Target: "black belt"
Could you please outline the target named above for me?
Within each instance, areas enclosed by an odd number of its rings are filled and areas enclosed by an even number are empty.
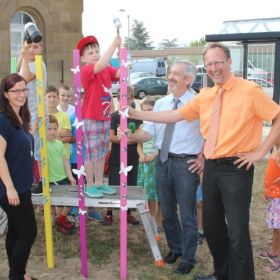
[[[222,158],[212,159],[208,159],[206,160],[212,163],[215,163],[217,165],[233,165],[236,160],[239,158],[237,157],[226,157]]]
[[[177,154],[169,152],[168,155],[169,158],[174,159],[181,159],[190,158],[197,157],[197,155],[193,154]]]

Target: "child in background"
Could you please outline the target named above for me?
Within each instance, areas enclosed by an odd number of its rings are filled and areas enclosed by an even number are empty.
[[[60,111],[66,112],[69,116],[70,117],[74,112],[75,114],[75,108],[71,103],[70,105],[71,101],[72,98],[70,88],[66,85],[61,85],[58,89],[59,105],[58,103],[57,109]]]
[[[280,272],[280,140],[275,146],[271,155],[269,159],[265,175],[264,186],[265,184],[265,197],[268,201],[267,212],[267,223],[269,228],[273,230],[273,234],[271,246],[271,250],[266,250],[262,252],[257,255],[261,258],[269,260],[272,263],[264,269],[269,272]]]
[[[150,140],[141,144],[137,144],[137,150],[139,157],[139,161],[138,176],[137,185],[144,187],[148,203],[149,208],[151,215],[155,222],[160,229],[162,225],[162,218],[156,190],[156,159],[159,153],[159,151],[155,148],[154,143],[154,138],[151,138]],[[155,99],[148,97],[143,100],[141,107],[142,111],[152,111],[155,103]]]
[[[111,153],[109,161],[109,172],[108,176],[109,184],[110,185],[120,186],[120,173],[119,175],[120,168],[120,139],[117,134],[117,130],[120,125],[120,118],[119,111],[112,113],[111,124],[109,135],[110,142],[112,143],[111,149]],[[127,166],[133,165],[133,169],[128,173],[127,178],[127,186],[137,186],[137,178],[139,158],[137,152],[137,144],[128,142],[127,151]],[[128,129],[133,133],[138,129],[142,122],[138,120],[128,119],[127,122]],[[113,216],[112,209],[108,209],[107,214],[104,220],[104,225],[111,225],[113,221]],[[127,103],[129,107],[134,100],[132,87],[128,87],[127,92]],[[130,209],[128,209],[127,222],[130,224],[135,225],[140,224],[131,213]],[[120,93],[119,91],[117,97],[120,102]]]
[[[61,185],[68,184],[75,185],[76,181],[72,174],[70,165],[69,161],[66,157],[64,146],[62,142],[56,139],[58,131],[58,120],[53,115],[49,115],[48,117],[47,142],[48,159],[49,175],[49,180],[50,184]],[[55,209],[56,213],[55,226],[56,230],[61,233],[67,235],[73,233],[73,229],[75,228],[75,224],[67,219],[67,215],[68,215],[72,207],[62,206],[56,206]]]
[[[48,86],[45,95],[48,113],[50,115],[54,115],[58,121],[59,127],[57,135],[57,140],[59,140],[64,143],[65,150],[66,152],[66,156],[69,161],[70,158],[70,148],[69,143],[71,143],[71,126],[69,117],[67,113],[60,111],[58,111],[57,107],[59,103],[58,92],[58,90],[53,86]]]
[[[94,36],[88,36],[78,41],[77,48],[80,51],[81,61],[86,64],[81,68],[81,79],[85,94],[82,106],[82,116],[84,124],[84,137],[86,149],[86,159],[85,163],[87,186],[84,193],[90,197],[101,197],[105,194],[115,194],[115,190],[104,184],[104,176],[103,174],[105,162],[105,158],[109,150],[109,132],[110,124],[111,104],[112,100],[110,90],[113,81],[119,80],[119,70],[109,65],[109,61],[117,48],[121,46],[121,39],[118,35],[104,54],[100,56],[99,44],[97,40]],[[95,181],[93,184],[93,177]]]

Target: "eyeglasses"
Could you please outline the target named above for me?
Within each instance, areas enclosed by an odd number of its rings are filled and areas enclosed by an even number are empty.
[[[8,90],[8,92],[10,92],[14,94],[19,95],[21,93],[25,94],[26,95],[30,94],[29,93],[29,89],[28,88],[24,88],[24,89]]]
[[[205,68],[208,69],[212,68],[212,66],[219,66],[225,63],[226,62],[222,60],[220,61],[216,61],[209,63],[205,64]]]

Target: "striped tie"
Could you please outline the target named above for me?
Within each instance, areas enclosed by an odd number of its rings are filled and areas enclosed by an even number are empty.
[[[219,127],[221,115],[222,101],[223,97],[224,89],[220,87],[217,92],[214,102],[213,107],[213,109],[210,121],[209,126],[208,136],[206,140],[204,150],[204,154],[207,159],[211,157],[214,154],[216,143]]]
[[[161,162],[163,163],[167,161],[168,157],[169,150],[172,138],[173,130],[174,132],[175,123],[171,123],[173,124],[167,124],[165,128],[162,144],[161,146],[160,157]],[[178,105],[180,101],[179,99],[174,99],[174,103],[173,110],[177,109]]]

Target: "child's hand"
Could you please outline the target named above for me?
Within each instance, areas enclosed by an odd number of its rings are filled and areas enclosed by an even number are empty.
[[[29,59],[29,55],[28,52],[30,48],[30,45],[25,42],[21,49],[20,54],[21,57],[28,60]]]
[[[146,158],[144,154],[140,156],[139,157],[139,162],[141,163],[145,163],[146,162]]]
[[[147,163],[153,161],[155,157],[154,156],[153,154],[150,154],[146,156],[146,161]]]
[[[273,184],[280,184],[280,177],[279,177],[273,181]]]
[[[74,177],[72,176],[68,178],[71,185],[76,185],[76,181]]]
[[[121,47],[122,41],[121,37],[119,36],[120,35],[116,36],[113,42],[113,45],[116,47],[114,48]]]

